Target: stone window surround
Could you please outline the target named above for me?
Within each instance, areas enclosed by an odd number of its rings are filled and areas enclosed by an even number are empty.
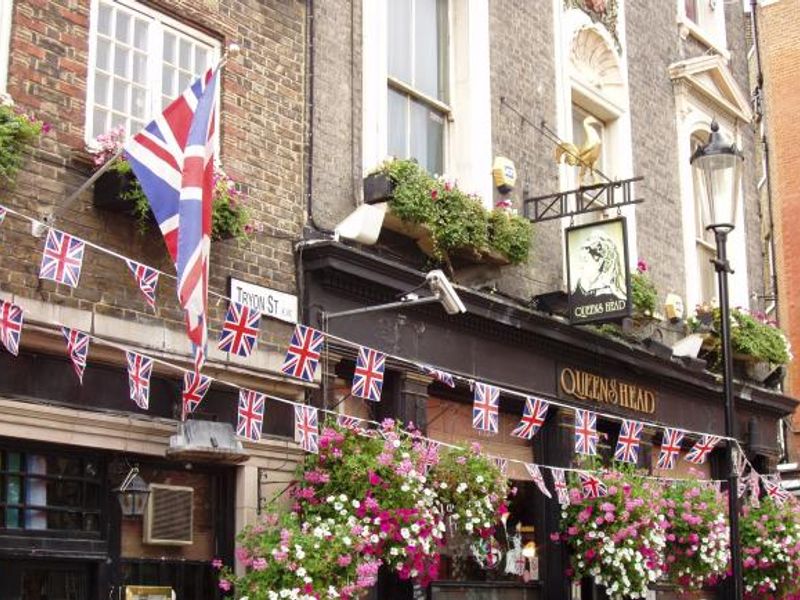
[[[220,41],[173,18],[135,0],[109,0],[113,3],[117,4],[150,20],[151,24],[155,24],[160,27],[171,29],[180,34],[193,38],[210,47],[214,65],[219,60],[221,48]],[[97,47],[97,33],[98,13],[100,0],[91,0],[90,13],[88,65],[87,74],[86,107],[84,133],[85,143],[91,142],[93,100],[94,96],[95,70]],[[161,75],[159,69],[158,78],[152,75],[148,84],[148,93],[161,99]],[[217,89],[216,117],[220,124],[220,85]],[[161,55],[162,49],[159,41],[158,48],[150,49],[148,53],[157,57]],[[146,112],[144,118],[146,123],[156,115]],[[154,62],[161,59],[150,59],[148,66],[149,71],[152,67]],[[219,142],[220,136],[217,136],[217,153],[219,153]]]
[[[489,7],[485,0],[449,0],[449,95],[451,112],[445,132],[444,171],[448,176],[457,180],[460,188],[467,192],[479,194],[487,207],[491,207],[493,190],[490,176],[492,160],[491,109],[489,58]],[[388,85],[386,31],[387,13],[385,0],[362,0],[363,78],[362,150],[364,174],[368,173],[387,158],[388,129],[387,124]]]
[[[723,0],[716,0],[716,8],[712,11],[708,6],[709,0],[697,0],[698,5],[705,5],[705,11],[700,17],[701,23],[695,22],[686,15],[685,8],[685,0],[678,0],[677,15],[677,22],[681,38],[685,39],[690,36],[717,52],[726,59],[730,59],[730,53],[727,48],[724,6]]]
[[[619,4],[619,37],[622,53],[617,53],[613,40],[602,25],[593,22],[586,13],[578,9],[563,9],[561,0],[553,0],[554,13],[556,84],[557,129],[562,138],[571,141],[574,137],[572,130],[572,104],[576,105],[604,122],[604,156],[612,159],[605,165],[604,171],[611,179],[634,176],[627,76],[626,38],[625,25],[625,1]],[[572,46],[577,35],[590,28],[605,40],[605,44],[616,57],[622,85],[612,93],[605,92],[593,85],[572,62]],[[630,268],[634,268],[638,259],[635,206],[622,207],[622,213],[628,220],[628,237]],[[562,164],[559,168],[561,190],[571,188],[575,182],[574,169]],[[566,262],[561,270],[566,284]]]

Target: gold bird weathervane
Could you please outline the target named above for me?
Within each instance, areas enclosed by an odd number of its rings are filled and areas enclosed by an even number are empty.
[[[570,142],[559,142],[555,149],[555,163],[563,162],[574,167],[579,167],[579,173],[578,182],[579,186],[583,186],[583,182],[587,172],[592,174],[594,184],[599,183],[597,166],[601,153],[602,140],[593,125],[602,123],[592,116],[588,116],[583,120],[584,138],[584,143],[579,147]]]

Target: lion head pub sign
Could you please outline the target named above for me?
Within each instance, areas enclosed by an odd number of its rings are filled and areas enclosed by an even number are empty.
[[[630,282],[626,222],[624,217],[566,228],[566,244],[569,293],[568,298],[569,318],[570,324],[597,323],[607,321],[617,321],[631,314]]]

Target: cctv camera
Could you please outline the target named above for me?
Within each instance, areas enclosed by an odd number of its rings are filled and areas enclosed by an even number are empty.
[[[437,297],[444,307],[446,312],[451,315],[461,313],[466,313],[466,309],[452,285],[441,270],[432,270],[426,276],[426,281],[433,294]]]

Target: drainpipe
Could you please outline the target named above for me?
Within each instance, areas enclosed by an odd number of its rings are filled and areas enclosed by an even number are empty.
[[[771,280],[773,299],[775,306],[775,322],[780,323],[779,310],[779,304],[778,281],[776,265],[777,256],[775,245],[774,217],[769,158],[769,146],[765,135],[759,135],[762,148],[766,177],[767,204],[768,208],[770,241],[769,239],[771,257],[770,266],[772,273]],[[756,65],[756,87],[753,93],[758,102],[758,111],[759,121],[763,120],[765,112],[764,108],[765,100],[763,92],[763,75],[759,41],[757,9],[758,9],[758,0],[750,0],[752,33]]]

